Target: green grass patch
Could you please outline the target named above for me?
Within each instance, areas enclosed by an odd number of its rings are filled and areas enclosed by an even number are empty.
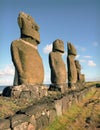
[[[96,97],[98,95],[94,96],[96,92],[96,88],[93,89],[87,94],[84,100],[80,103],[72,105],[63,116],[57,117],[53,123],[48,126],[45,130],[71,130],[69,129],[76,130],[85,130],[84,127],[85,125],[84,124],[86,117],[90,116],[91,114],[91,109],[92,111],[91,106],[90,104],[88,107],[86,107],[83,105],[91,99]],[[79,119],[79,121],[76,120]],[[75,125],[74,123],[75,121]],[[97,114],[98,116],[98,113]]]
[[[44,130],[65,130],[67,126],[69,126],[74,120],[75,122],[76,117],[78,116],[81,111],[81,107],[78,105],[73,105],[64,115],[57,118],[56,119],[49,127]]]

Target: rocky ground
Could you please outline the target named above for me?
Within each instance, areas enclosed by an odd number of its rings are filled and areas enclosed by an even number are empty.
[[[77,104],[77,105],[72,106],[65,114],[65,115],[59,118],[47,128],[45,129],[48,130],[99,130],[100,128],[100,85],[98,86],[97,84],[97,87],[93,89],[93,91],[88,93],[88,94],[82,102]],[[23,99],[19,99],[6,97],[0,96],[0,119],[5,118],[9,116],[14,115],[14,113],[29,106],[33,104],[32,100]]]
[[[65,113],[65,115],[59,118],[54,122],[47,128],[45,129],[48,130],[100,130],[100,88],[98,87],[96,88],[94,88],[94,90],[88,94],[86,98],[85,97],[84,101],[72,107],[69,111]]]
[[[100,92],[99,88],[96,88],[96,89],[92,96],[90,97],[92,98],[87,99],[81,104],[80,104],[82,108],[81,107],[81,112],[79,114],[69,127],[70,127],[70,130],[72,129],[73,130],[100,130]]]

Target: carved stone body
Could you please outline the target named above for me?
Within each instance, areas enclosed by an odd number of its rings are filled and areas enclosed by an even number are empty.
[[[62,53],[64,53],[64,48],[63,41],[62,41],[58,39],[54,41],[53,44],[53,49],[51,53],[49,55],[49,63],[51,71],[51,82],[54,84],[65,84],[66,82],[66,76],[67,72],[66,71],[66,67],[64,62],[62,58]]]
[[[75,84],[77,80],[77,72],[75,62],[75,57],[77,53],[75,48],[69,41],[67,44],[68,53],[67,60],[68,74],[68,81],[69,87],[72,87],[74,83]]]
[[[77,82],[80,82],[81,80],[81,66],[78,60],[75,60],[75,64],[77,72]]]
[[[77,82],[81,82],[80,83],[85,81],[85,75],[83,74],[81,74],[81,66],[78,60],[75,60],[75,62],[77,73]]]
[[[13,41],[11,45],[11,50],[12,60],[14,64],[15,68],[15,74],[14,85],[27,84],[39,84],[43,83],[44,75],[44,70],[42,60],[38,52],[37,47],[37,46],[40,42],[40,38],[38,30],[39,28],[37,24],[34,21],[32,17],[22,12],[19,15],[18,19],[18,23],[20,28],[21,34],[21,38],[18,40]]]

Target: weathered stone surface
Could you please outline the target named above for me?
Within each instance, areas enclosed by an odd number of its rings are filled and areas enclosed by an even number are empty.
[[[77,78],[77,72],[74,60],[75,58],[75,56],[73,55],[68,55],[67,57],[68,71],[68,83],[74,84],[75,82],[76,84]]]
[[[57,115],[56,110],[55,109],[50,109],[52,110],[49,110],[48,116],[49,120],[49,124],[50,123],[54,121]]]
[[[44,72],[43,67],[42,60],[36,48],[33,47],[29,45],[25,44],[24,40],[20,40],[22,39],[14,41],[13,42],[11,46],[12,60],[15,66],[18,79],[18,85],[23,84],[42,84],[43,82],[44,76]],[[16,84],[16,79],[15,82]],[[30,42],[29,44],[31,44]]]
[[[53,44],[53,51],[52,49],[53,52],[57,51],[61,51],[59,52],[64,53],[64,44],[62,40],[58,39],[54,41]]]
[[[77,72],[75,62],[75,57],[77,53],[75,48],[69,41],[67,44],[68,53],[67,60],[68,74],[68,87],[72,87],[75,88],[75,87],[74,83],[75,84],[77,80]]]
[[[36,120],[34,115],[32,115],[30,119],[30,127],[34,127],[35,130],[36,127]]]
[[[27,130],[36,130],[36,127],[34,125],[30,124],[29,123],[28,128]]]
[[[72,55],[76,56],[77,54],[76,50],[73,44],[72,46],[72,43],[68,42],[67,42],[68,55]]]
[[[81,71],[81,66],[78,60],[75,60],[76,69],[80,71]]]
[[[14,115],[11,119],[12,128],[13,128],[17,126],[19,127],[19,125],[23,123],[28,121],[29,119],[29,117],[23,114],[18,114]]]
[[[64,52],[64,48],[63,41],[62,41],[58,39],[53,42],[53,47],[52,51],[49,55],[49,63],[51,71],[51,82],[54,84],[65,84],[66,82],[66,73],[67,75],[65,64],[62,58],[62,53]]]
[[[11,45],[11,50],[12,60],[14,64],[15,68],[15,74],[14,85],[27,84],[42,84],[44,79],[44,70],[42,60],[39,54],[37,49],[37,45],[38,45],[40,41],[39,32],[38,33],[39,28],[37,24],[34,21],[32,17],[22,12],[19,14],[18,21],[21,33],[21,39],[13,41]]]
[[[38,41],[39,44],[40,40],[40,36],[38,30],[39,32],[39,27],[34,20],[30,15],[23,13],[25,12],[20,12],[18,18],[18,24],[21,30],[21,38],[24,34],[24,36],[28,36],[31,37],[37,41]]]
[[[6,119],[2,119],[4,120],[0,120],[0,130],[2,130],[10,128],[10,120]]]
[[[85,75],[83,74],[81,74],[81,82],[85,82]]]
[[[28,130],[28,122],[23,122],[25,123],[22,123],[19,125],[13,128],[13,130]]]
[[[36,130],[43,130],[48,124],[48,119],[46,115],[42,115],[42,116],[38,118],[36,122],[37,122],[37,125]]]
[[[81,80],[81,66],[78,60],[75,60],[75,64],[77,72],[77,82],[80,82]]]
[[[6,88],[3,90],[3,94],[1,95],[5,96],[10,97],[23,99],[27,99],[28,102],[30,99],[34,102],[38,101],[39,100],[44,96],[47,96],[48,94],[48,87],[43,85],[26,85],[22,84],[24,85],[14,86],[10,87],[10,86]]]
[[[68,97],[63,97],[62,100],[62,105],[63,103],[62,108],[62,114],[66,114],[65,113],[68,109]]]
[[[78,60],[75,60],[75,62],[77,73],[77,82],[82,82],[80,83],[85,82],[85,75],[83,74],[81,74],[81,66]]]
[[[56,100],[55,103],[55,108],[56,110],[57,116],[61,116],[62,114],[62,99],[58,100]]]

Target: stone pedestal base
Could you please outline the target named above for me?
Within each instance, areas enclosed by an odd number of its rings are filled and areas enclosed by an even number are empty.
[[[11,97],[16,98],[24,98],[31,99],[29,98],[34,99],[39,99],[43,97],[43,96],[47,96],[48,94],[48,87],[43,85],[20,85],[18,86],[6,87],[3,91],[3,96]]]
[[[67,84],[51,84],[49,88],[50,91],[60,91],[62,93],[66,92],[66,91],[68,88]]]

